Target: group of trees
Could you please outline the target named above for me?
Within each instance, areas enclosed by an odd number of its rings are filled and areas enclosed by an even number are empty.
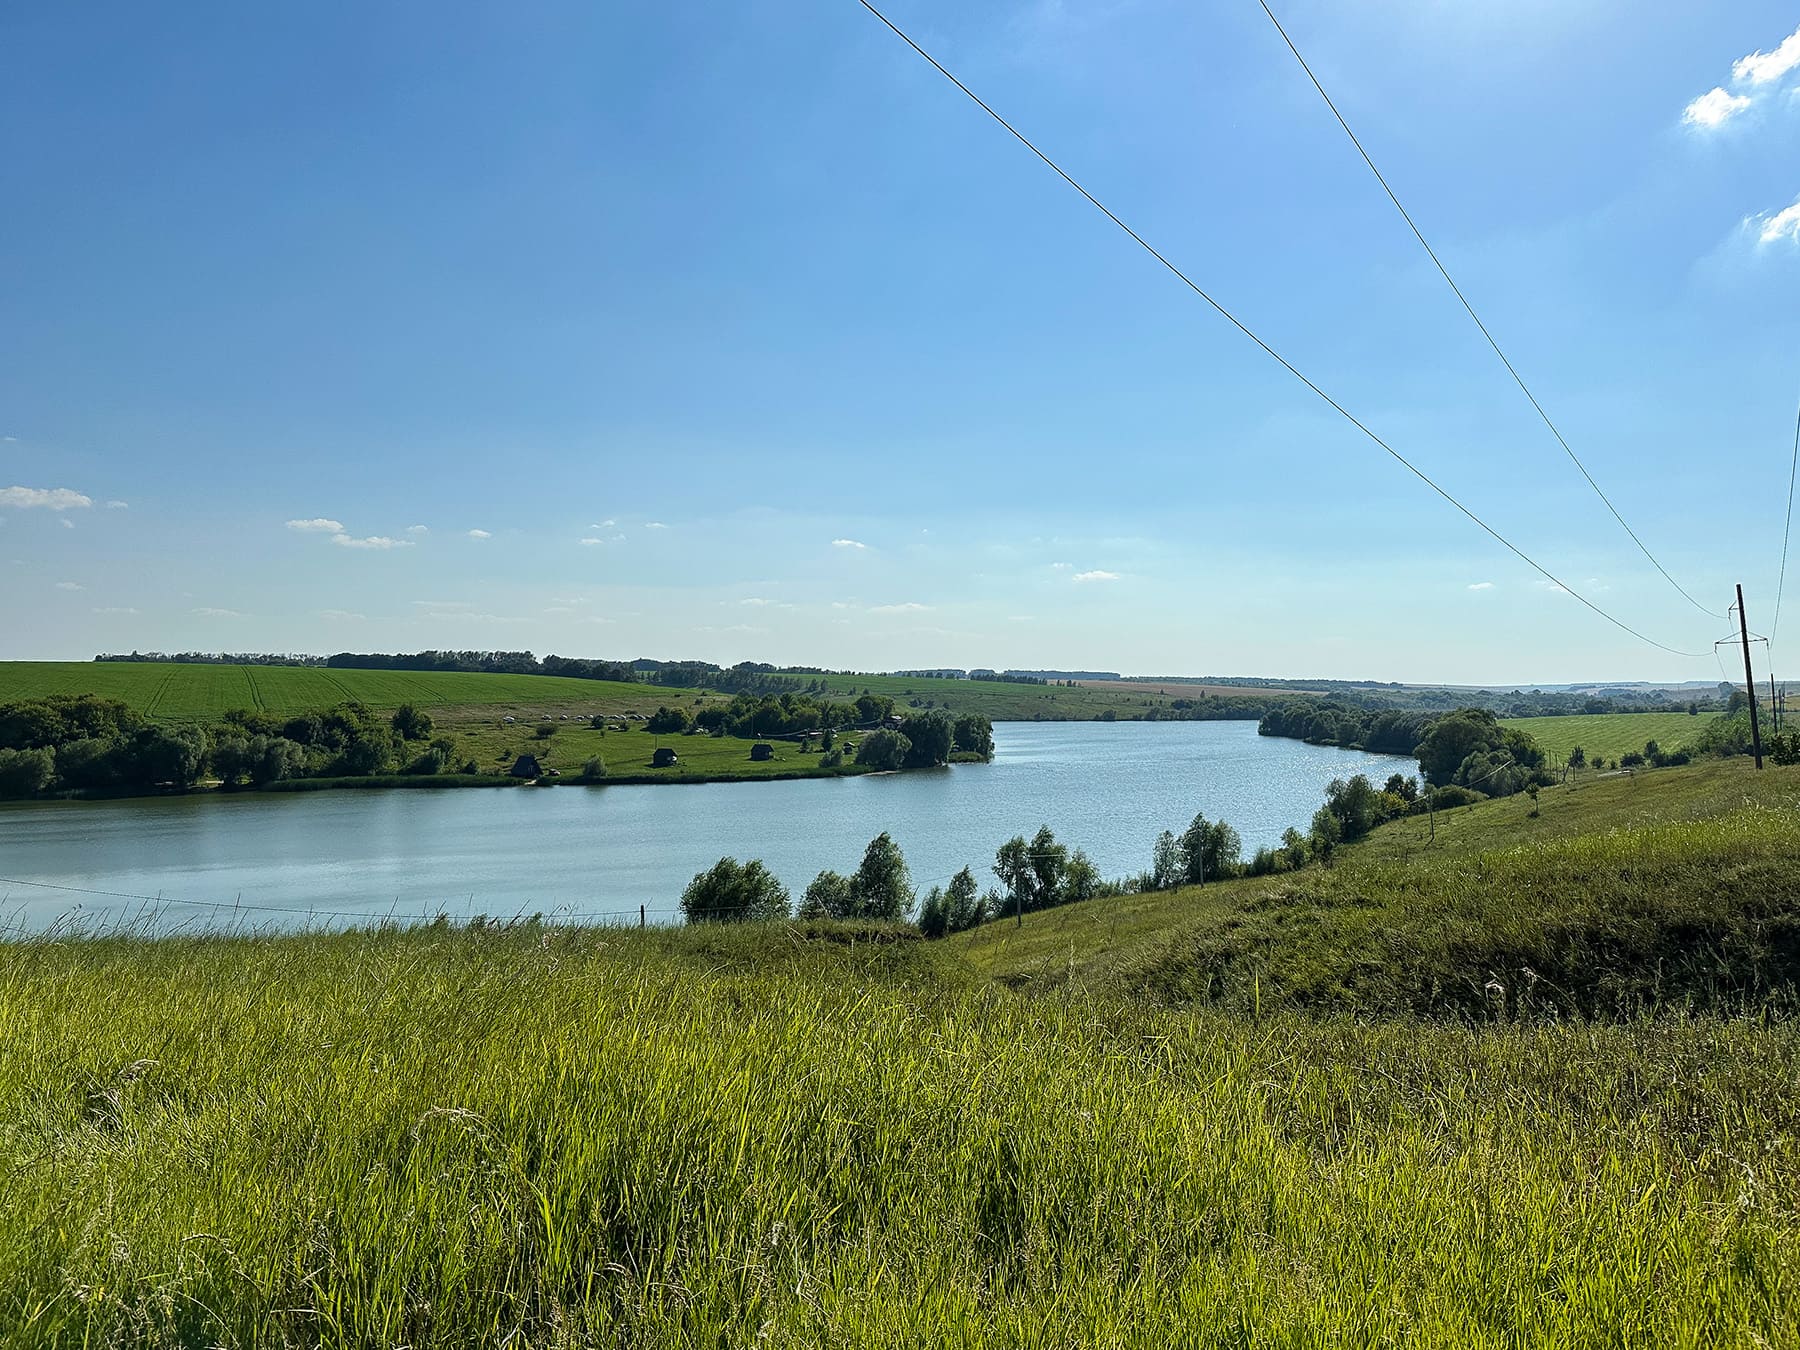
[[[1331,699],[1289,700],[1266,714],[1259,724],[1259,734],[1305,740],[1312,743],[1361,748],[1374,752],[1410,755],[1427,731],[1436,714],[1422,711],[1386,710],[1353,705]]]
[[[993,756],[992,725],[986,717],[977,713],[954,718],[940,709],[913,714],[903,719],[897,729],[881,728],[864,735],[857,748],[856,763],[884,771],[946,765],[956,753],[985,760]]]
[[[25,797],[53,789],[104,789],[145,790],[164,784],[188,786],[198,779],[204,767],[207,747],[204,734],[194,729],[156,727],[124,703],[88,695],[54,695],[42,699],[18,701],[0,706],[0,796]]]
[[[1138,889],[1155,891],[1225,879],[1240,874],[1242,842],[1238,832],[1225,821],[1209,821],[1203,813],[1196,815],[1180,836],[1166,829],[1154,845],[1151,870],[1138,878]]]
[[[869,843],[859,867],[847,877],[829,869],[821,871],[805,891],[797,914],[801,919],[904,921],[913,909],[914,895],[903,853],[885,831]],[[679,903],[688,922],[740,922],[789,917],[793,910],[788,889],[758,860],[743,862],[727,857],[695,876],[684,890]]]
[[[357,703],[345,703],[321,712],[289,717],[260,712],[231,711],[213,728],[156,725],[122,702],[89,695],[56,695],[0,705],[0,796],[25,797],[48,791],[130,792],[189,788],[210,772],[227,788],[246,782],[260,786],[286,779],[313,776],[370,776],[398,769],[409,774],[435,774],[450,769],[456,748],[450,739],[434,739],[431,715],[406,704],[386,718]]]

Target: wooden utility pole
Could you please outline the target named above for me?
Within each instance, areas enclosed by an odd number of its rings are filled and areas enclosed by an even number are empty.
[[[1740,635],[1743,655],[1755,765],[1758,770],[1763,769],[1763,758],[1756,692],[1751,663],[1748,633],[1741,583],[1736,586],[1738,612],[1740,620]]]

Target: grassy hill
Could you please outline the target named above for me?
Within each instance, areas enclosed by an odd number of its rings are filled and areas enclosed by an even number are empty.
[[[952,939],[977,967],[1008,984],[1099,988],[1162,1004],[1330,1010],[1360,1014],[1484,1017],[1494,1012],[1626,1017],[1663,1007],[1800,1010],[1800,864],[1791,847],[1800,822],[1800,770],[1754,771],[1746,761],[1732,760],[1600,779],[1541,791],[1535,818],[1528,797],[1505,798],[1437,814],[1435,843],[1427,820],[1413,816],[1384,826],[1328,868],[1074,906],[1029,916],[1021,929],[1002,921]]]

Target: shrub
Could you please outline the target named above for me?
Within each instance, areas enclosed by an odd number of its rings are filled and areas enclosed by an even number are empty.
[[[557,734],[559,727],[554,723],[546,721],[537,725],[535,729],[535,734],[538,739],[547,739]]]
[[[594,781],[605,778],[607,774],[607,767],[603,758],[599,756],[593,756],[584,761],[580,776],[585,781]]]
[[[741,864],[731,857],[723,857],[711,869],[695,875],[681,896],[681,907],[688,922],[741,922],[789,917],[790,893],[759,859]]]

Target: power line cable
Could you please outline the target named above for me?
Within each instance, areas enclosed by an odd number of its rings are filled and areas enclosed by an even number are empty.
[[[1790,479],[1788,491],[1780,569],[1771,638],[1778,634],[1790,534],[1795,487],[1796,468],[1800,468],[1800,409],[1797,408],[1793,454],[1790,465]]]
[[[1545,579],[1611,624],[1647,644],[1676,656],[1702,658],[1706,653],[1685,651],[1657,641],[1616,617],[1564,583],[1430,477],[1345,408],[1145,240],[1039,148],[867,0],[857,0],[869,12],[1151,256],[1235,328],[1389,456]]]
[[[1378,183],[1509,374],[1570,459],[1625,532],[1674,589],[1705,614],[1716,615],[1678,583],[1628,523],[1574,451],[1498,343],[1398,197],[1266,1],[1257,0],[1262,9]]]

